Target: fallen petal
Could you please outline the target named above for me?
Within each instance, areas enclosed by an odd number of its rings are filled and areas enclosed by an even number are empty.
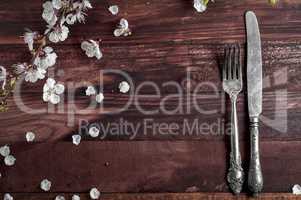
[[[32,132],[27,132],[26,134],[26,138],[27,142],[30,142],[34,141],[35,137],[35,134]]]
[[[43,180],[42,180],[40,184],[40,188],[44,191],[49,191],[51,187],[51,182],[49,180],[45,179]]]
[[[7,145],[0,147],[0,154],[4,157],[8,156],[10,153],[10,147]]]
[[[78,145],[80,144],[81,140],[81,136],[77,134],[78,135],[73,135],[72,138],[73,144]]]
[[[6,156],[4,160],[5,164],[5,165],[9,166],[13,166],[15,164],[16,158],[14,156],[10,155],[9,155],[7,156]]]
[[[93,188],[91,189],[89,194],[90,194],[91,199],[99,199],[100,195],[100,193],[98,189],[97,188]]]
[[[295,184],[292,189],[293,193],[293,194],[297,195],[301,195],[301,186],[297,184]]]

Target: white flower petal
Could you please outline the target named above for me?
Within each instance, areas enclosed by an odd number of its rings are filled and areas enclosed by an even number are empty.
[[[205,3],[204,4],[204,0],[194,0],[194,7],[197,11],[198,12],[204,12],[205,11],[207,7]]]
[[[72,200],[80,200],[80,196],[78,195],[73,195],[72,198]]]
[[[81,140],[81,136],[77,134],[75,135],[73,135],[72,138],[73,144],[78,145],[80,144]]]
[[[100,193],[98,189],[97,188],[93,188],[91,189],[89,195],[90,193],[90,198],[96,200],[94,199],[99,199],[100,195]]]
[[[5,165],[9,166],[13,166],[15,164],[16,158],[14,157],[15,156],[9,155],[5,157],[4,160]]]
[[[46,20],[48,20],[49,15],[51,18],[54,13],[53,6],[51,2],[50,1],[46,1],[42,6],[44,10],[43,11],[42,17]]]
[[[10,147],[7,145],[3,145],[5,146],[0,147],[0,155],[4,157],[8,156],[10,153]]]
[[[92,86],[88,86],[85,92],[86,93],[86,97],[87,96],[95,95],[96,93],[96,91],[94,87]]]
[[[67,39],[69,32],[69,28],[68,27],[63,25],[61,28],[61,33],[60,31],[59,37],[60,41],[63,41]]]
[[[63,93],[65,89],[64,85],[60,84],[56,84],[54,89],[56,94],[62,94]]]
[[[54,8],[59,9],[61,8],[63,4],[61,0],[52,0],[52,4]]]
[[[126,93],[130,90],[130,86],[126,81],[122,81],[119,85],[119,91],[122,93]]]
[[[44,92],[43,95],[43,100],[44,102],[48,102],[50,100],[50,96],[48,92]],[[44,84],[44,86],[45,86],[45,85]]]
[[[56,196],[55,200],[65,200],[65,197],[61,195],[57,195],[59,196]]]
[[[52,47],[48,46],[47,46],[43,48],[43,51],[47,54],[49,54],[53,52],[54,51]]]
[[[40,188],[44,191],[49,191],[51,187],[51,181],[50,181],[46,179],[42,180],[40,184]]]
[[[33,142],[35,138],[35,134],[32,132],[26,132],[26,138],[27,142]]]
[[[55,94],[51,94],[49,100],[52,104],[58,104],[60,101],[60,96],[59,96]]]
[[[66,20],[67,24],[72,25],[75,23],[77,18],[76,19],[76,15],[75,15],[71,13],[66,16]]]
[[[117,15],[119,11],[119,7],[117,5],[113,5],[109,7],[109,11],[114,15]]]
[[[55,87],[56,81],[52,78],[48,78],[46,82],[47,86],[52,89]]]
[[[91,10],[92,6],[89,0],[84,0],[82,1],[83,7],[84,9],[89,8],[90,8]]]
[[[96,127],[92,126],[94,127],[89,128],[89,132],[88,132],[90,136],[94,138],[99,136],[99,134],[100,130]]]
[[[114,31],[114,35],[115,37],[119,37],[119,36],[123,35],[124,31],[123,29],[115,29]]]
[[[98,96],[97,94],[95,98],[98,103],[101,103],[103,101],[104,97],[103,93],[99,93]]]
[[[13,198],[9,193],[5,193],[3,199],[4,200],[13,200]]]
[[[297,184],[295,184],[292,189],[293,194],[297,195],[301,195],[301,186]]]
[[[128,22],[126,19],[122,18],[120,21],[120,25],[122,29],[128,29],[128,25],[129,27]]]
[[[54,31],[50,33],[48,38],[51,42],[56,43],[60,41],[60,40],[59,36],[57,32]]]
[[[95,51],[95,56],[97,59],[101,59],[103,56],[103,55],[99,48],[98,47]]]

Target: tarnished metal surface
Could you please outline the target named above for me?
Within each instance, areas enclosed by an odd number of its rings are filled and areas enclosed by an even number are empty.
[[[250,147],[251,147],[249,172],[248,175],[248,185],[250,190],[255,194],[261,192],[263,185],[263,179],[261,169],[260,159],[259,152],[259,117],[262,111],[262,66],[261,43],[259,29],[257,20],[256,16],[252,11],[248,11],[246,14],[247,41],[247,77],[248,99],[248,107],[250,122]]]

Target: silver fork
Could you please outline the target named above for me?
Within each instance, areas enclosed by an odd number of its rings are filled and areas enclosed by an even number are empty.
[[[241,157],[239,149],[239,141],[236,104],[238,94],[242,91],[242,74],[240,56],[240,48],[238,44],[234,44],[227,47],[226,46],[224,52],[225,58],[225,62],[223,68],[223,87],[224,91],[228,94],[231,100],[231,105],[232,109],[231,114],[231,143],[230,162],[230,166],[228,170],[227,179],[230,187],[234,194],[240,194],[244,180],[244,174],[243,170],[241,166]]]

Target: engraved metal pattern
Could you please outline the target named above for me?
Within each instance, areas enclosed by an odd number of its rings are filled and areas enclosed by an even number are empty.
[[[250,158],[250,163],[248,175],[248,186],[251,192],[257,194],[262,191],[263,185],[263,179],[261,169],[260,159],[259,152],[259,116],[262,111],[262,64],[261,45],[259,29],[257,20],[256,16],[253,12],[249,11],[246,14],[247,41],[247,48],[248,46],[247,55],[247,77],[248,99],[248,107],[250,122],[250,145],[251,149]]]
[[[230,165],[227,176],[227,180],[231,189],[233,193],[238,194],[241,192],[244,179],[244,175],[243,170],[241,166],[241,158],[239,148],[239,138],[237,118],[236,103],[238,94],[242,91],[242,74],[240,58],[240,47],[237,45],[231,45],[225,48],[225,61],[223,69],[223,87],[224,91],[228,94],[231,100],[232,109],[231,116],[231,144],[230,161]]]

